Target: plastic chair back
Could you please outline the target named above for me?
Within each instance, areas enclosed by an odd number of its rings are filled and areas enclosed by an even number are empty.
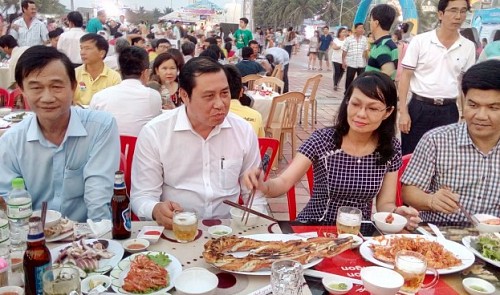
[[[297,213],[296,196],[295,189],[295,185],[290,188],[290,189],[287,193],[287,200],[289,213],[289,217],[290,221],[294,221],[296,218]],[[312,196],[313,186],[313,171],[312,164],[306,173],[309,187],[310,196]]]
[[[396,196],[396,206],[401,206],[403,205],[402,192],[401,193],[402,189],[401,178],[411,158],[412,154],[407,154],[402,157],[402,165],[399,170],[398,173],[398,178]]]
[[[10,93],[10,102],[8,103],[12,104],[12,108],[19,109],[30,110],[30,108],[25,97],[22,92],[20,88],[16,88],[15,90]]]
[[[136,137],[130,136],[121,135],[120,137],[121,149],[121,153],[124,155],[126,163],[125,164],[125,171],[124,169],[125,177],[125,181],[127,189],[127,193],[128,191],[130,194],[131,185],[131,176],[132,164],[133,156],[135,151],[135,147],[137,139]]]
[[[271,149],[271,153],[269,163],[265,171],[264,180],[268,180],[267,179],[272,167],[272,164],[278,152],[280,142],[276,139],[272,138],[259,138],[258,137],[261,160],[262,160],[268,149]]]
[[[296,126],[297,122],[297,117],[298,111],[300,107],[303,103],[305,98],[303,93],[299,92],[289,92],[279,96],[274,97],[268,119],[266,125],[266,129],[271,127],[276,111],[278,103],[285,103],[281,125],[281,129],[292,129]]]
[[[284,84],[284,82],[278,78],[274,77],[264,77],[254,81],[254,86],[257,85],[257,86],[265,83],[266,84],[273,87],[273,90],[280,93],[281,94],[283,94]],[[279,87],[279,92],[278,90]]]
[[[0,107],[12,107],[10,104],[10,95],[8,90],[3,88],[0,88]]]
[[[253,90],[254,88],[254,81],[262,78],[263,76],[256,74],[249,74],[251,75],[247,75],[243,77],[242,78],[242,84],[243,84],[247,83],[247,87],[249,90]]]

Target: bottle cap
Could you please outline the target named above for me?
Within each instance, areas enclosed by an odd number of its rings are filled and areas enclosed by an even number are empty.
[[[8,262],[5,258],[1,257],[0,258],[0,272],[4,272],[4,271],[8,270],[8,266],[9,266]]]
[[[24,181],[23,178],[16,178],[12,180],[12,188],[19,189],[24,189],[25,187]]]

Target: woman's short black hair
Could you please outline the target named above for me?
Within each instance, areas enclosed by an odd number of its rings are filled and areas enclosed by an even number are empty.
[[[376,132],[378,136],[378,144],[375,152],[378,152],[380,156],[378,163],[383,165],[392,158],[396,152],[393,148],[392,141],[396,133],[395,127],[397,114],[397,91],[394,83],[388,75],[378,72],[365,72],[357,77],[349,87],[346,92],[343,100],[340,105],[338,114],[334,125],[335,133],[334,143],[337,149],[341,147],[342,143],[342,139],[348,132],[350,127],[348,123],[348,116],[347,112],[348,104],[354,90],[357,89],[370,98],[383,102],[389,110],[392,108],[392,112],[389,117],[382,121],[381,125],[377,128]]]

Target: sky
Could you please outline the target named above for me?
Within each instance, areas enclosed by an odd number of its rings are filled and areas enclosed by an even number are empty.
[[[113,3],[116,2],[120,2],[131,7],[133,9],[138,9],[141,5],[147,10],[153,10],[154,8],[158,8],[161,10],[166,7],[170,7],[170,4],[172,4],[174,10],[188,5],[194,2],[192,0],[99,0],[98,3],[109,2]],[[92,3],[94,3],[97,1],[89,0],[74,0],[75,9],[79,7],[92,7]],[[223,8],[226,3],[238,2],[242,0],[209,0]],[[59,2],[67,7],[67,9],[70,9],[71,0],[59,0]]]

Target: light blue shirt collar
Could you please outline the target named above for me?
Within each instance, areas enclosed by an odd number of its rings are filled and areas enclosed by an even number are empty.
[[[69,137],[75,137],[86,136],[88,135],[87,131],[83,125],[80,118],[74,108],[71,108],[70,120],[68,126],[63,143]],[[26,137],[27,141],[34,141],[45,142],[46,140],[40,128],[36,115],[31,118],[30,124],[27,131]]]

